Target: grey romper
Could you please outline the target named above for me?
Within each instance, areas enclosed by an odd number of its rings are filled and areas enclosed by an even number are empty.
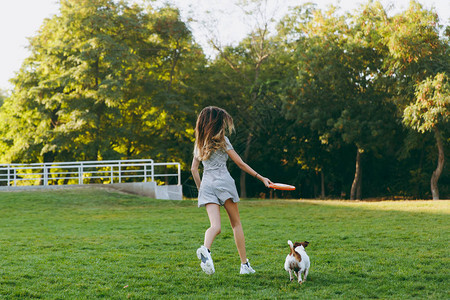
[[[202,162],[204,169],[198,197],[198,207],[202,207],[209,203],[214,203],[223,206],[226,200],[231,199],[234,203],[239,202],[239,197],[234,180],[231,176],[226,166],[227,159],[229,157],[225,150],[218,150],[211,154],[209,159]],[[226,150],[232,150],[233,148],[228,138],[225,136],[226,146]]]

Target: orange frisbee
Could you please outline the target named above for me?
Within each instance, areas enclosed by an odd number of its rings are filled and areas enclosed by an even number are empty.
[[[274,184],[270,184],[269,187],[270,188],[281,190],[295,190],[295,186],[285,184],[281,183],[272,183]]]

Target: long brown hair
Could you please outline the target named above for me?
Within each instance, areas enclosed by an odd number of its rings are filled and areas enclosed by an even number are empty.
[[[194,156],[201,161],[209,159],[209,158],[214,151],[221,149],[226,149],[225,134],[226,129],[228,129],[230,135],[234,129],[233,119],[225,110],[214,106],[208,106],[201,111],[197,119],[195,131],[195,137],[196,139],[195,143]]]

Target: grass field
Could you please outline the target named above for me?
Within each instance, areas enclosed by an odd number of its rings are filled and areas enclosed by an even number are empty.
[[[209,223],[204,209],[197,209],[195,201],[164,201],[98,190],[0,193],[0,298],[90,299],[95,298],[120,299],[171,299],[176,298],[199,299],[358,299],[362,298],[407,299],[414,298],[449,299],[449,224],[450,204],[446,201],[379,202],[306,201],[286,200],[243,200],[239,207],[246,237],[248,256],[257,273],[245,276],[239,275],[239,260],[232,233],[226,214],[222,211],[222,234],[218,236],[213,246],[216,274],[210,277],[201,271],[194,251],[202,244],[204,232]],[[307,250],[312,264],[308,281],[301,286],[288,280],[288,273],[282,268],[288,250],[287,239],[295,241],[309,240],[310,244]]]

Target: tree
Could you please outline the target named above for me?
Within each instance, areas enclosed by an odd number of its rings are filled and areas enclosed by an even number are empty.
[[[318,155],[319,169],[326,169],[325,163],[332,164],[325,153],[336,153],[341,149],[351,146],[356,150],[355,171],[350,195],[351,199],[361,198],[362,156],[371,151],[376,152],[383,148],[388,141],[385,137],[393,128],[392,114],[394,108],[386,102],[385,91],[385,80],[382,73],[382,59],[386,50],[380,42],[381,38],[375,29],[387,18],[383,8],[380,4],[367,4],[357,15],[337,16],[335,8],[331,7],[328,11],[306,10],[311,16],[302,17],[306,22],[298,27],[299,37],[295,42],[297,46],[296,53],[298,74],[295,82],[284,97],[286,116],[302,122],[314,132],[322,145]]]
[[[450,119],[450,82],[448,76],[443,73],[438,73],[436,76],[428,78],[416,86],[416,101],[405,108],[403,116],[403,120],[406,125],[421,133],[433,131],[438,149],[438,161],[437,166],[431,177],[431,189],[433,200],[439,200],[438,180],[444,168],[445,157],[442,133],[446,131],[442,129],[448,126]]]
[[[260,79],[264,76],[264,67],[274,48],[271,45],[269,27],[274,21],[267,9],[268,5],[266,0],[252,0],[248,1],[240,1],[239,6],[247,16],[251,17],[255,21],[256,25],[243,41],[236,47],[229,46],[223,47],[220,43],[214,36],[210,38],[210,42],[214,48],[219,53],[218,58],[214,61],[215,68],[218,72],[222,72],[222,80],[228,81],[231,87],[226,91],[228,99],[225,106],[234,117],[237,125],[241,130],[238,134],[238,149],[242,148],[243,152],[243,160],[248,162],[250,157],[250,150],[258,134],[258,130],[261,129],[261,117],[265,114],[262,110],[265,106],[265,104],[260,103],[261,99],[258,93],[265,84],[264,80]],[[247,197],[247,193],[246,172],[240,170],[240,194],[243,198]]]
[[[181,152],[173,145],[189,142],[189,135],[186,131],[186,115],[192,112],[186,109],[191,101],[184,81],[187,77],[183,70],[203,59],[203,55],[192,41],[191,33],[180,19],[178,10],[166,7],[158,11],[136,5],[129,5],[124,1],[98,0],[62,0],[60,13],[45,22],[37,35],[30,40],[31,55],[24,63],[19,73],[13,80],[16,88],[2,109],[0,158],[4,161],[34,162],[39,161],[117,159],[124,157],[148,157],[174,160]],[[167,139],[166,148],[161,144]]]
[[[416,1],[410,1],[409,9],[390,18],[381,29],[384,44],[389,48],[389,55],[385,57],[386,76],[394,80],[390,88],[392,92],[392,101],[396,104],[400,119],[403,115],[404,124],[408,127],[420,132],[434,131],[435,139],[439,153],[438,166],[432,176],[431,190],[433,199],[438,198],[437,181],[444,163],[443,150],[441,139],[442,132],[440,128],[444,120],[437,118],[439,113],[445,113],[445,104],[442,108],[444,112],[438,109],[439,105],[434,99],[434,93],[445,94],[445,90],[440,91],[437,87],[441,80],[447,80],[446,74],[450,74],[450,50],[448,38],[439,34],[442,28],[440,24],[438,14],[431,10],[426,10]],[[436,120],[425,119],[431,116]],[[446,83],[441,82],[443,89]],[[414,146],[407,145],[408,149]]]
[[[414,0],[411,0],[408,9],[403,12],[399,13],[388,19],[380,26],[379,31],[383,38],[383,42],[389,50],[389,55],[385,56],[386,75],[396,77],[397,86],[402,87],[402,92],[397,101],[406,101],[407,104],[411,98],[413,98],[415,85],[426,78],[431,74],[448,70],[448,52],[445,51],[448,46],[448,40],[441,39],[439,32],[442,27],[439,22],[439,18],[437,13],[431,10],[424,9],[421,4]]]

